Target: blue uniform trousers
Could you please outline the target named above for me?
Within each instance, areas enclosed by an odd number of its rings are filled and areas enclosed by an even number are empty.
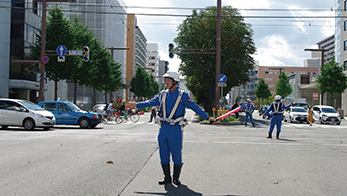
[[[180,125],[179,126],[177,122],[175,125],[170,125],[169,123],[163,122],[159,131],[158,137],[159,151],[161,161],[161,165],[165,165],[170,163],[170,155],[172,155],[172,159],[175,165],[179,166],[183,166],[182,159],[182,148],[183,132]]]
[[[253,122],[252,113],[246,112],[245,121],[246,125],[247,124],[248,118],[249,117],[251,121],[251,123],[255,123]]]
[[[270,126],[269,133],[272,133],[275,126],[276,124],[277,129],[277,133],[280,133],[281,131],[281,127],[282,123],[283,115],[273,115],[272,119],[271,120]]]

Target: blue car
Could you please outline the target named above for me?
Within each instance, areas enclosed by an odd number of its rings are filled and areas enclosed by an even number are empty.
[[[86,129],[87,128],[95,128],[98,124],[102,122],[102,115],[98,113],[93,112],[89,112],[82,110],[77,106],[71,102],[65,101],[44,101],[37,104],[46,110],[52,112],[55,117],[56,121],[56,125],[78,125],[82,128]]]

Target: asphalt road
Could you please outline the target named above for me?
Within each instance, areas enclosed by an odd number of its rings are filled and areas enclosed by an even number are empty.
[[[123,196],[134,195],[168,195],[172,196],[191,195],[224,195],[346,195],[347,191],[347,133],[347,123],[343,121],[342,125],[325,125],[315,124],[311,127],[306,124],[298,124],[284,123],[282,128],[281,139],[266,139],[269,120],[262,120],[255,112],[256,127],[240,125],[227,126],[213,125],[202,125],[193,122],[185,128],[184,133],[183,159],[184,163],[181,176],[182,185],[178,187],[171,185],[160,186],[156,183],[163,177],[160,165],[156,137],[159,127],[153,123],[148,123],[149,116],[147,112],[138,123],[126,122],[119,125],[112,123],[105,125],[101,124],[95,129],[82,129],[72,126],[58,126],[54,129],[49,131],[38,130],[34,131],[26,131],[21,128],[12,128],[8,130],[0,130],[0,185],[1,189],[0,194],[5,196],[16,195],[30,196],[45,195],[119,195]],[[186,117],[192,119],[192,112],[188,110]]]

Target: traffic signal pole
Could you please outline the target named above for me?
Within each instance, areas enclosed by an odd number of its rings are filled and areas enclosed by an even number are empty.
[[[217,30],[216,49],[216,67],[215,86],[215,90],[216,88],[215,95],[215,108],[218,108],[220,96],[220,88],[217,87],[219,80],[218,82],[218,78],[220,74],[221,55],[221,0],[217,0]]]

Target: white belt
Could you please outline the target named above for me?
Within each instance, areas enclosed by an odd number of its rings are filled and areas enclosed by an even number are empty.
[[[181,121],[184,120],[184,117],[179,117],[175,119],[171,119],[160,117],[157,116],[157,119],[161,122],[166,122],[171,124],[169,125],[173,125],[176,124],[176,123]]]

